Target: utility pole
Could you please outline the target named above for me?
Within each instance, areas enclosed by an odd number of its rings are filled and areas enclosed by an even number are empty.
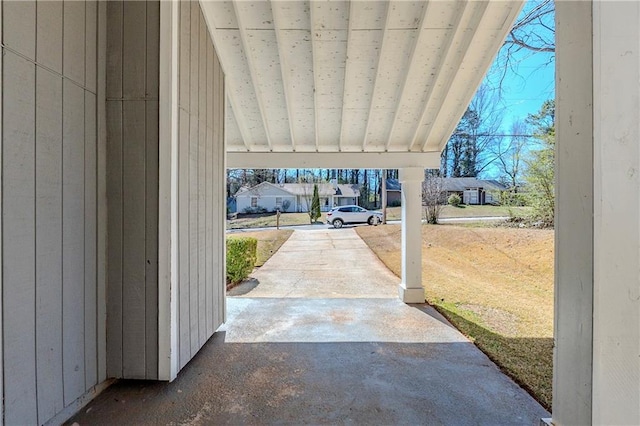
[[[386,187],[387,187],[386,183],[387,177],[387,169],[383,169],[381,175],[381,193],[382,215],[382,224],[386,224],[387,214],[387,192]]]

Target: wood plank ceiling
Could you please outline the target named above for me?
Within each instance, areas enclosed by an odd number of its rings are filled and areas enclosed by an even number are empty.
[[[524,3],[520,0],[338,1],[207,1],[201,2],[226,76],[227,103],[226,136],[227,152],[432,152],[441,150],[465,110]]]

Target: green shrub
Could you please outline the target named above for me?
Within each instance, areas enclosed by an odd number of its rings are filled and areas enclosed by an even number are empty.
[[[257,247],[257,239],[249,237],[232,237],[227,239],[226,245],[227,253],[226,263],[227,271],[227,281],[235,284],[247,278],[252,271],[256,263]]]
[[[462,201],[459,195],[455,193],[449,196],[447,202],[448,200],[448,204],[454,206],[454,207],[458,207],[461,203]]]
[[[399,200],[392,200],[394,201],[390,201],[388,204],[389,207],[397,207],[401,206],[401,201]]]
[[[261,206],[256,206],[258,207],[245,207],[242,211],[246,214],[258,214],[267,213],[267,209],[266,208]]]

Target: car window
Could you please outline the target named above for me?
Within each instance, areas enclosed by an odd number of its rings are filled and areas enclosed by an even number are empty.
[[[338,210],[341,212],[351,212],[351,208],[347,207],[343,207]]]
[[[367,211],[364,208],[360,207],[356,207],[354,208],[356,212],[362,212],[360,213]]]

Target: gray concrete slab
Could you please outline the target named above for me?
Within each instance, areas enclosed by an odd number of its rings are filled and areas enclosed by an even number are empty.
[[[379,259],[358,236],[354,229],[331,229],[295,231],[276,253],[260,268],[252,274],[258,285],[242,297],[301,298],[397,298],[397,287],[400,281]]]
[[[367,288],[378,296],[371,297],[348,288],[347,281],[325,287],[324,297],[304,297],[316,292],[315,286],[305,294],[303,284],[299,284],[294,298],[280,282],[295,282],[261,274],[262,297],[228,297],[228,321],[201,350],[173,383],[123,381],[109,388],[70,421],[82,424],[345,424],[512,425],[537,425],[540,418],[550,416],[537,402],[505,375],[480,351],[429,305],[404,305],[395,296],[387,298],[379,288],[396,288],[397,277],[387,275],[388,282],[370,280],[361,270],[360,281],[368,282],[360,291]],[[262,269],[276,268],[275,264],[293,256],[305,250],[303,241],[316,242],[326,250],[334,244],[345,248],[337,252],[357,251],[356,263],[370,262],[367,271],[373,270],[366,251],[359,248],[362,242],[354,232],[341,231],[329,236],[296,234]],[[312,271],[325,267],[304,263]],[[290,268],[300,260],[281,264]],[[308,281],[318,283],[311,272]]]

